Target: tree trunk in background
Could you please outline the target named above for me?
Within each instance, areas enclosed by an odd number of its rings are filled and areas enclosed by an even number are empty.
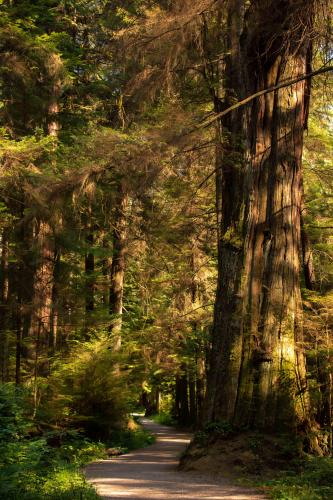
[[[197,411],[196,386],[195,373],[191,370],[189,373],[188,385],[189,389],[189,422],[194,426],[197,422]]]
[[[15,381],[16,385],[20,385],[21,381],[21,367],[22,345],[22,308],[21,299],[22,298],[18,297],[16,310],[13,316],[14,321],[13,323],[15,327],[16,335],[16,351],[15,358]]]
[[[120,182],[118,189],[117,207],[116,208],[113,236],[113,255],[111,269],[110,300],[110,314],[113,316],[109,330],[114,340],[114,351],[120,350],[121,344],[122,315],[123,313],[123,291],[126,262],[127,244],[127,235],[128,223],[127,216],[129,200],[123,182]]]
[[[280,428],[289,430],[306,422],[309,417],[302,329],[302,308],[299,282],[301,241],[300,219],[302,186],[301,158],[308,105],[308,85],[302,81],[294,85],[262,96],[245,108],[240,108],[222,119],[223,151],[220,176],[217,180],[222,214],[219,247],[219,277],[212,344],[212,352],[206,404],[206,420],[226,419],[237,425],[274,431]],[[249,8],[243,0],[231,0],[228,5],[228,30],[226,69],[226,95],[221,107],[226,108],[233,102],[289,78],[294,78],[308,72],[311,53],[310,35],[312,14],[312,2],[304,1],[294,2],[290,0],[254,2]]]
[[[304,224],[304,219],[301,213],[301,240],[302,246],[303,268],[305,284],[306,288],[310,290],[315,290],[316,286],[316,280],[314,263],[313,258],[313,254],[310,241]]]
[[[185,426],[189,424],[189,405],[188,388],[187,369],[186,365],[181,365],[182,373],[176,376],[175,398],[176,414],[177,419],[180,424]]]
[[[50,76],[53,80],[53,84],[48,109],[47,134],[53,137],[57,137],[60,129],[59,118],[58,120],[59,108],[59,100],[61,93],[62,83],[60,75],[61,75],[62,65],[61,57],[57,54],[53,54],[49,59],[48,63]]]
[[[196,423],[200,425],[203,421],[203,411],[205,395],[205,386],[206,374],[205,363],[204,359],[200,357],[197,361],[197,367],[196,390],[196,397],[197,417],[197,421]]]
[[[60,254],[59,250],[55,249],[54,256],[53,284],[52,295],[52,308],[51,312],[50,333],[50,353],[51,355],[55,353],[57,349],[58,339],[58,333],[59,299],[59,276]]]
[[[1,272],[0,279],[1,293],[0,316],[0,358],[1,380],[3,383],[8,381],[8,370],[9,354],[8,350],[9,346],[8,331],[7,333],[9,314],[9,283],[8,262],[9,250],[8,243],[7,232],[5,229],[2,234],[1,249]]]
[[[35,239],[36,243],[37,263],[34,278],[32,301],[32,310],[29,334],[34,343],[34,366],[35,388],[35,400],[37,397],[37,380],[38,376],[47,374],[49,370],[49,350],[53,342],[54,328],[53,322],[54,318],[52,305],[54,288],[54,269],[56,256],[53,232],[47,217],[41,218],[37,223]],[[47,134],[52,137],[57,138],[60,128],[58,116],[59,112],[59,99],[61,91],[61,73],[62,63],[59,55],[53,54],[47,62],[49,75],[53,82],[48,106],[47,123]],[[56,143],[54,143],[54,151],[56,148]]]
[[[40,221],[37,230],[36,240],[37,264],[36,271],[34,277],[33,294],[32,311],[30,329],[30,336],[35,345],[35,370],[36,376],[48,373],[48,350],[50,345],[51,333],[52,303],[54,281],[53,280],[53,275],[55,260],[55,254],[53,233],[48,222]]]
[[[94,278],[95,266],[95,260],[94,255],[91,250],[94,243],[94,236],[91,231],[87,236],[86,240],[89,247],[85,257],[85,263],[86,285],[86,303],[85,307],[87,314],[91,313],[94,309],[94,298],[95,282]]]
[[[21,378],[22,372],[31,373],[31,360],[33,356],[34,345],[34,341],[30,334],[30,327],[31,323],[34,283],[35,265],[33,264],[34,258],[32,258],[33,238],[33,230],[31,222],[24,221],[25,202],[21,203],[17,211],[17,217],[20,221],[14,239],[16,243],[15,250],[18,262],[12,265],[11,274],[13,283],[12,290],[12,298],[13,302],[12,319],[16,334],[16,362],[15,377],[17,385],[21,383]]]
[[[112,260],[109,256],[105,256],[102,261],[103,288],[103,305],[106,307],[110,307],[109,300],[110,302],[110,282],[111,274]],[[103,235],[102,242],[103,240],[103,249],[109,253],[110,249],[106,236]]]

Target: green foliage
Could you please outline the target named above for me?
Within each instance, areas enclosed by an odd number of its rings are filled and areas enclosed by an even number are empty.
[[[233,431],[233,427],[229,421],[218,420],[220,421],[215,421],[207,423],[204,428],[204,431],[208,433],[209,434],[214,434],[220,436],[226,437],[230,435]]]
[[[153,415],[149,418],[152,418],[153,421],[162,425],[171,426],[175,426],[178,424],[177,423],[174,417],[169,413],[163,412],[158,413],[160,414]]]
[[[330,458],[310,458],[304,462],[300,470],[294,471],[287,471],[276,479],[264,483],[270,496],[277,500],[328,500],[333,498],[333,460]]]
[[[132,450],[142,448],[154,443],[155,437],[146,430],[139,427],[140,428],[134,429],[129,429],[113,430],[110,436],[110,444],[111,446],[119,449],[122,453],[126,453]]]
[[[39,418],[52,420],[55,424],[81,426],[91,437],[109,439],[113,428],[120,428],[126,418],[133,395],[130,388],[126,388],[127,384],[126,376],[116,368],[121,361],[120,356],[113,353],[112,343],[106,334],[96,332],[94,337],[90,341],[73,342],[68,357],[57,357],[53,366],[53,372],[48,382],[48,386],[43,395],[41,404],[38,411]]]
[[[206,446],[211,438],[215,439],[228,438],[235,432],[231,423],[227,421],[220,420],[218,421],[208,422],[203,429],[196,432],[194,436],[194,441],[201,446]]]
[[[94,491],[86,482],[79,468],[94,459],[105,457],[105,446],[100,443],[95,443],[85,438],[79,432],[66,432],[62,431],[42,432],[38,430],[39,424],[31,418],[30,395],[28,391],[17,388],[10,384],[2,384],[0,388],[0,445],[1,449],[0,464],[0,497],[10,500],[20,498],[27,500],[40,500],[47,498],[54,500],[62,500],[80,498],[89,500],[97,497]]]
[[[18,440],[28,432],[31,427],[31,422],[27,419],[28,407],[27,400],[28,392],[22,388],[16,387],[12,384],[0,384],[0,442],[5,443]]]

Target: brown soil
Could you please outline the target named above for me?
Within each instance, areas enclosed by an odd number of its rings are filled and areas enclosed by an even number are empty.
[[[205,466],[205,457],[201,457],[201,466],[200,471],[180,471],[178,466],[180,456],[190,441],[191,435],[168,427],[159,425],[147,419],[142,419],[143,426],[156,435],[157,439],[153,445],[120,457],[95,462],[86,468],[86,477],[96,488],[103,499],[126,500],[194,500],[198,499],[215,500],[257,500],[267,498],[258,492],[235,485],[228,476],[227,469],[219,468],[218,475],[213,476],[207,473],[212,472],[211,457]]]

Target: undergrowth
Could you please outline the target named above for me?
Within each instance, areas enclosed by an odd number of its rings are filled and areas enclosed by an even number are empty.
[[[107,458],[106,447],[118,447],[123,452],[142,447],[153,442],[154,438],[147,432],[135,424],[132,429],[112,430],[106,443],[97,442],[87,438],[83,432],[70,428],[51,428],[32,417],[30,393],[27,389],[15,387],[11,384],[0,384],[0,498],[7,500],[95,500],[99,498],[92,486],[87,483],[83,474],[80,469],[93,460]]]
[[[325,457],[312,457],[304,461],[297,469],[281,473],[278,478],[259,484],[264,487],[270,497],[276,500],[333,500],[333,459]]]
[[[89,500],[98,498],[94,490],[86,481],[79,468],[95,459],[105,457],[105,446],[100,443],[94,443],[76,433],[72,433],[64,438],[61,444],[55,444],[58,440],[58,433],[46,434],[41,437],[32,438],[28,436],[22,437],[17,436],[11,442],[1,442],[2,453],[0,460],[0,498],[28,500],[40,500],[44,499],[57,500],[78,499]],[[49,439],[53,445],[48,444]]]
[[[119,449],[122,453],[126,453],[132,450],[145,447],[151,444],[155,441],[155,437],[143,428],[138,428],[133,430],[129,429],[121,430],[113,430],[111,437],[111,446]]]
[[[151,419],[155,422],[162,425],[172,426],[176,426],[177,424],[177,422],[171,414],[165,412],[161,412],[161,413],[150,416]]]

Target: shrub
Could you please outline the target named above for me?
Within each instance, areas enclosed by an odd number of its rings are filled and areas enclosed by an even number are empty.
[[[154,415],[151,417],[153,421],[162,425],[172,426],[176,426],[177,424],[176,420],[175,419],[170,413],[165,412],[161,412],[158,414]]]
[[[86,482],[78,468],[96,458],[102,458],[105,454],[105,446],[100,443],[95,443],[85,438],[79,432],[59,430],[41,433],[39,426],[32,418],[32,409],[29,405],[30,395],[26,389],[17,388],[10,384],[2,384],[0,388],[0,497],[9,500],[41,500],[47,498],[51,500],[81,499],[90,500],[98,498],[93,489]]]
[[[117,357],[110,348],[109,338],[101,334],[99,337],[89,341],[74,345],[71,350],[71,356],[65,360],[58,359],[54,364],[48,390],[45,394],[39,412],[39,417],[43,419],[44,415],[56,425],[70,425],[84,429],[91,438],[106,440],[110,439],[112,429],[121,427],[126,419],[131,397],[124,375],[117,370]]]

